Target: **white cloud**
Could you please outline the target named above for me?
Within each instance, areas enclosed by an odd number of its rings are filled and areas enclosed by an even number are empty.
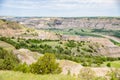
[[[39,15],[39,16],[43,15],[47,16],[45,15],[52,16],[50,15],[54,16],[56,15],[57,16],[89,16],[87,15],[91,16],[102,15],[104,16],[105,15],[109,16],[107,15],[119,15],[120,11],[116,1],[120,1],[118,0],[4,0],[4,3],[0,3],[0,14],[5,15],[3,14],[19,15],[17,14],[21,15],[25,15],[28,16],[32,15],[36,16]]]
[[[6,3],[2,4],[2,6],[6,7],[15,8],[30,9],[39,9],[43,8],[54,9],[68,9],[66,10],[73,9],[88,8],[93,8],[108,7],[115,7],[116,3],[115,5],[115,0],[15,0],[17,1],[13,0],[7,0]]]

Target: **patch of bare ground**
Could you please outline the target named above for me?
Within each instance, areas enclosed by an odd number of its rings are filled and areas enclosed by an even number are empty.
[[[60,60],[58,61],[60,66],[62,69],[62,73],[60,74],[68,74],[69,70],[72,76],[74,74],[77,75],[78,74],[80,70],[83,66],[82,66],[79,64],[75,62],[67,60]]]
[[[66,60],[60,60],[58,61],[60,66],[61,68],[62,66],[62,73],[60,74],[65,74],[65,75],[69,73],[71,75],[76,75],[76,76],[81,72],[79,71],[83,68],[87,68],[88,67],[84,67],[80,64],[72,61]],[[110,72],[111,68],[105,67],[99,67],[93,68],[95,67],[90,67],[90,69],[94,71],[96,75],[96,76],[101,77],[107,76],[106,75],[108,72],[109,70]]]
[[[18,58],[23,64],[24,62],[28,64],[33,64],[31,63],[36,62],[39,57],[43,55],[37,52],[33,52],[27,49],[18,49],[20,50],[15,50],[12,52],[16,55],[17,55]]]
[[[23,31],[24,30],[15,30],[11,29],[7,28],[9,29],[0,29],[0,35],[3,36],[8,36],[8,37],[20,35]]]
[[[38,33],[38,38],[43,39],[49,39],[54,40],[58,40],[59,38],[56,34],[52,32],[48,32],[43,30],[39,30]]]

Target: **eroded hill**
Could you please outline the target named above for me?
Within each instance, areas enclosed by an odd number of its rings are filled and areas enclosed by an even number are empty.
[[[34,27],[38,29],[44,28],[42,29],[53,28],[57,28],[61,29],[68,28],[88,28],[92,29],[90,28],[95,29],[117,29],[115,30],[120,29],[120,18],[118,17],[119,18],[115,17],[84,17],[68,18],[56,18],[58,17],[52,18],[53,17],[49,18],[50,17],[46,18],[42,17],[43,18],[37,18],[33,17],[29,18],[21,18],[17,17],[19,18],[7,18],[7,20],[16,21],[29,27]]]
[[[33,28],[29,28],[23,25],[18,23],[19,22],[11,21],[7,21],[3,19],[0,19],[0,36],[4,36],[17,38],[20,37],[18,38],[32,39],[54,39],[52,40],[57,39],[58,39],[58,37],[55,33],[51,32],[44,31],[40,30],[37,30]]]

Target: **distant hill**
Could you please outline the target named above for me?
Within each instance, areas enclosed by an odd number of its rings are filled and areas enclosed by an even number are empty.
[[[3,19],[0,19],[0,36],[15,36],[21,34],[21,32],[26,28],[24,26],[16,22],[11,21],[7,21]]]
[[[95,29],[117,29],[115,30],[120,29],[120,18],[118,17],[81,17],[65,18],[61,17],[51,18],[53,17],[49,18],[49,17],[44,18],[40,17],[42,18],[36,18],[32,17],[28,18],[14,17],[10,17],[12,18],[5,18],[6,20],[15,21],[16,21],[29,27],[34,27],[38,29],[55,28],[61,29],[68,28],[88,28],[92,29],[90,28]]]
[[[58,39],[58,36],[54,33],[41,30],[37,30],[33,28],[26,27],[25,25],[18,23],[20,22],[14,21],[9,21],[4,19],[0,19],[0,36],[16,37],[20,37],[28,39],[31,38],[32,39],[36,38],[34,39]]]
[[[15,30],[20,29],[24,28],[22,27],[24,26],[16,22],[11,21],[7,21],[3,19],[0,19],[0,29],[9,29],[7,28]]]

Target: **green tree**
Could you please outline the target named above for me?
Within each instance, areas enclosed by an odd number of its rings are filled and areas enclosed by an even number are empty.
[[[56,59],[54,54],[45,53],[45,55],[44,56],[39,58],[39,59],[35,64],[34,62],[31,66],[30,64],[30,70],[32,73],[41,74],[49,74],[52,73],[50,74],[59,73],[61,72],[61,68],[60,68],[58,63],[56,63]]]

